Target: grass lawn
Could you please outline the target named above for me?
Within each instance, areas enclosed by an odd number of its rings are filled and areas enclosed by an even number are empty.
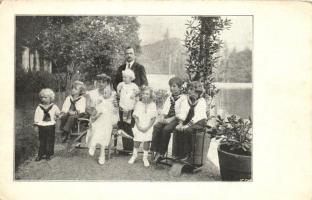
[[[185,181],[215,181],[220,180],[218,169],[208,160],[201,171],[193,174],[188,173],[184,173],[179,177],[172,177],[169,172],[170,168],[163,165],[152,165],[147,168],[143,166],[142,158],[142,154],[140,154],[135,163],[131,165],[127,163],[130,157],[116,154],[103,165],[97,164],[97,159],[99,155],[98,150],[93,157],[89,155],[87,149],[78,149],[68,155],[64,150],[65,149],[64,145],[58,144],[55,147],[55,155],[50,161],[43,160],[39,162],[35,162],[33,158],[27,161],[21,165],[15,176],[16,180],[21,180],[25,181],[30,180],[49,180],[86,181]]]
[[[24,110],[16,109],[15,114],[15,170],[16,172],[18,166],[22,163],[29,158],[33,156],[37,153],[38,145],[38,135],[34,133],[33,128],[33,112],[35,112],[31,109]]]
[[[15,172],[19,165],[29,158],[34,156],[37,154],[39,142],[38,139],[38,135],[34,132],[33,127],[33,120],[35,109],[39,102],[38,95],[36,94],[16,94],[15,113]],[[60,107],[62,102],[64,98],[64,94],[56,96],[56,104]],[[56,142],[59,142],[59,136],[56,136]]]

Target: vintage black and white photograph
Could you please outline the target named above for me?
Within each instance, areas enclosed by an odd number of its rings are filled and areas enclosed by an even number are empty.
[[[14,157],[13,176],[15,181],[104,181],[191,182],[235,181],[253,181],[253,114],[252,110],[253,78],[253,15],[247,15],[160,15],[151,16],[141,15],[52,15],[15,15],[15,112]]]

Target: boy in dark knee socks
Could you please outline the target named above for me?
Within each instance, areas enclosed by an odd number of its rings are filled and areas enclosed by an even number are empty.
[[[193,146],[193,141],[192,135],[195,131],[204,129],[207,119],[206,109],[207,107],[206,101],[203,96],[204,91],[203,87],[201,83],[197,81],[194,81],[189,84],[188,89],[187,101],[183,102],[181,107],[182,111],[182,120],[176,128],[178,132],[177,137],[179,153],[181,160],[187,160],[192,152]]]
[[[151,151],[155,153],[153,162],[156,162],[164,157],[165,153],[167,152],[168,146],[172,131],[175,129],[179,122],[181,106],[181,102],[186,101],[186,95],[181,94],[181,89],[183,82],[182,78],[176,77],[172,77],[169,81],[170,90],[171,94],[166,100],[163,107],[160,118],[155,126],[154,125],[153,136],[151,146]]]

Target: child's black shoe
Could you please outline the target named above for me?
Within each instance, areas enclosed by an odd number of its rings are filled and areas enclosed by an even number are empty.
[[[46,156],[46,159],[47,161],[51,159],[51,157],[50,156]]]

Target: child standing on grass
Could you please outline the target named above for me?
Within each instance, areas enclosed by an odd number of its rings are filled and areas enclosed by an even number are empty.
[[[115,97],[111,97],[116,94],[112,92],[112,88],[109,84],[103,89],[103,94],[99,100],[98,98],[98,103],[95,107],[95,109],[91,115],[90,127],[88,131],[86,140],[89,147],[89,154],[93,157],[96,147],[96,145],[100,145],[100,155],[98,161],[99,164],[103,165],[105,162],[105,149],[109,144],[111,140],[111,136],[113,127],[117,122],[118,118],[118,111],[115,107],[113,102]]]
[[[45,155],[46,159],[46,160],[50,160],[50,158],[54,153],[55,131],[55,126],[56,120],[60,113],[60,111],[58,107],[54,104],[53,103],[55,97],[55,93],[51,89],[47,88],[46,89],[42,89],[39,94],[39,97],[41,102],[37,107],[35,111],[34,120],[34,126],[35,132],[39,134],[39,148],[38,155],[36,159],[36,161],[40,161]]]
[[[61,142],[66,142],[68,138],[70,132],[74,124],[79,116],[85,113],[86,105],[86,99],[82,96],[85,92],[85,88],[84,83],[79,81],[75,81],[72,85],[71,90],[71,95],[67,96],[62,107],[62,111],[60,117],[61,121],[61,125],[60,126],[62,132],[63,130],[63,141]]]
[[[120,118],[118,124],[119,134],[121,130],[125,131],[128,135],[133,136],[132,128],[134,124],[134,120],[132,116],[134,108],[136,101],[136,96],[139,92],[139,88],[136,84],[132,82],[135,78],[135,76],[134,72],[130,69],[125,69],[122,73],[123,82],[120,82],[117,87],[117,93],[119,97],[119,114]],[[133,142],[129,139],[124,137],[122,138],[126,151],[129,145],[131,150],[132,150],[132,145],[129,144]]]
[[[133,114],[133,116],[135,120],[135,125],[133,128],[134,139],[133,137],[134,145],[133,152],[132,156],[128,162],[129,164],[133,164],[135,161],[137,157],[139,147],[142,142],[143,144],[143,162],[145,167],[149,166],[148,156],[148,152],[150,147],[150,143],[152,139],[153,126],[156,120],[157,114],[156,104],[153,101],[153,93],[152,89],[148,87],[144,87],[141,91],[141,101],[138,101],[135,107]]]

